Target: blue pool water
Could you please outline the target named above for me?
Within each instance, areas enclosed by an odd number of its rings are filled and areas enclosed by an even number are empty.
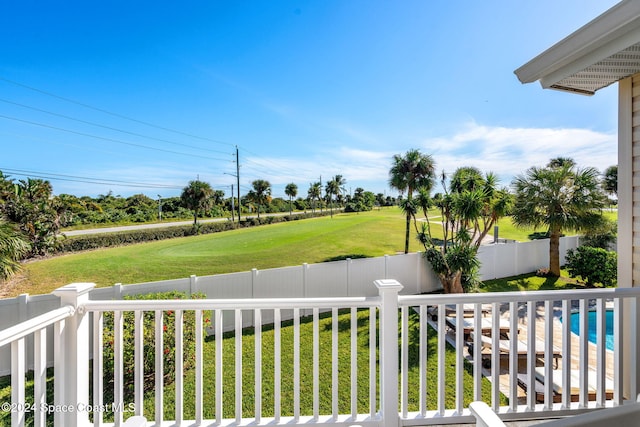
[[[613,310],[606,310],[605,327],[605,345],[608,350],[613,350]],[[595,344],[596,342],[596,311],[589,311],[588,316],[588,340]],[[580,335],[579,318],[579,313],[572,313],[570,317],[571,319],[571,331],[577,335]]]

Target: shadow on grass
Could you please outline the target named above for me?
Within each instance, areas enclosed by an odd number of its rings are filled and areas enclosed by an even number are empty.
[[[364,254],[348,254],[344,255],[340,255],[332,257],[327,258],[321,261],[323,262],[327,262],[340,261],[350,259],[370,258],[369,257],[369,256]]]

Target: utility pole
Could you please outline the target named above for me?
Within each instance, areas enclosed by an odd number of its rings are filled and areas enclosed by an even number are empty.
[[[162,196],[160,195],[158,195],[158,213],[159,221],[162,221]]]
[[[237,183],[238,205],[238,222],[240,222],[241,216],[241,209],[240,190],[240,174],[239,169],[240,171],[239,162],[239,154],[237,144],[236,147],[236,173]]]
[[[231,184],[231,204],[232,210],[231,208],[232,216],[232,222],[235,222],[235,215],[234,192],[234,186],[235,185]]]

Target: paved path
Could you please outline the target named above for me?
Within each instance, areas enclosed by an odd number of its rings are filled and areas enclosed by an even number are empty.
[[[193,224],[193,220],[186,221],[178,221],[151,223],[123,226],[119,226],[100,228],[85,229],[79,230],[65,231],[60,233],[68,237],[82,235],[108,233],[126,231],[169,227],[176,226],[183,226]],[[231,218],[224,217],[226,218],[202,219],[197,220],[199,223],[222,222],[231,221]],[[286,212],[284,213],[278,213],[262,214],[261,217],[268,216],[285,216],[290,214]],[[256,218],[258,215],[243,215],[242,219]],[[293,212],[293,215],[299,214],[303,214],[306,212]]]

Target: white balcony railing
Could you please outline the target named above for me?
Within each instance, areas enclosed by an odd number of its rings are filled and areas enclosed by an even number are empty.
[[[503,419],[551,417],[622,404],[626,397],[637,395],[636,344],[634,322],[640,290],[626,289],[447,295],[398,296],[402,286],[394,280],[377,281],[378,297],[269,299],[88,301],[91,284],[73,284],[56,290],[62,307],[0,332],[0,346],[11,345],[11,402],[2,402],[3,411],[11,410],[11,424],[43,426],[52,420],[55,426],[121,425],[132,415],[146,416],[150,425],[343,425],[384,426],[442,424],[474,422],[467,405],[474,400],[486,400]],[[34,393],[27,396],[25,381],[25,339],[34,339]],[[54,344],[53,378],[47,379],[46,332],[52,328]],[[606,310],[612,310],[613,350],[608,350],[605,342]],[[596,322],[594,343],[589,341],[588,326],[590,309]],[[578,334],[572,333],[570,316],[577,311]],[[167,324],[171,327],[172,351],[165,346]],[[53,395],[47,398],[47,381],[53,381]],[[255,327],[243,328],[245,317],[250,317]],[[234,329],[224,332],[223,327],[232,318]],[[291,325],[284,325],[283,318],[292,318]],[[625,329],[631,338],[623,340]]]

